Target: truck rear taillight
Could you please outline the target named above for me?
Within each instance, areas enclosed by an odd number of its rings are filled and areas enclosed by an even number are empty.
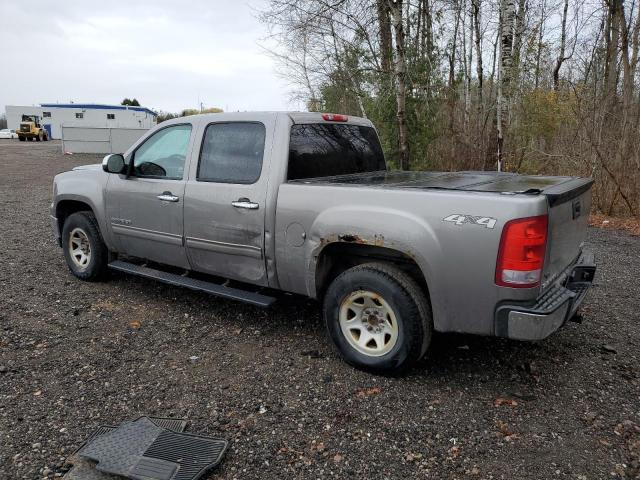
[[[540,283],[546,249],[548,222],[548,215],[531,217],[512,220],[506,223],[503,229],[497,259],[495,279],[495,283],[500,286],[519,288],[526,288],[535,287]]]
[[[322,114],[322,116],[323,120],[327,121],[342,122],[347,122],[348,120],[348,116],[340,114],[324,113],[326,114]]]

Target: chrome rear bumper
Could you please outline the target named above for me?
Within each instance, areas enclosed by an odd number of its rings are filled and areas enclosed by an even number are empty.
[[[533,305],[503,304],[499,305],[495,314],[495,335],[520,340],[541,340],[549,336],[556,331],[575,315],[593,281],[596,269],[593,253],[584,250],[565,279],[549,288],[539,297]]]

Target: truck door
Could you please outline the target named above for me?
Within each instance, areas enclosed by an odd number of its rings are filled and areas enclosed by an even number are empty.
[[[186,123],[166,127],[155,132],[136,148],[128,160],[133,162],[132,174],[128,178],[124,175],[111,175],[107,188],[107,216],[115,239],[119,245],[119,251],[129,255],[180,267],[189,268],[183,243],[183,214],[186,171],[185,170],[192,146],[192,124]]]
[[[267,285],[264,251],[265,205],[268,167],[265,160],[272,134],[273,124],[251,121],[211,122],[204,129],[197,166],[190,173],[185,192],[185,243],[189,259],[194,270],[260,285]]]

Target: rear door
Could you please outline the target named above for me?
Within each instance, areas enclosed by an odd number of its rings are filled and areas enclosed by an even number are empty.
[[[149,137],[132,152],[133,172],[128,178],[124,175],[111,175],[107,188],[107,214],[113,234],[119,245],[119,251],[126,254],[184,268],[189,267],[183,243],[183,214],[187,159],[190,154],[192,146],[192,125],[188,123],[171,125],[157,131]]]
[[[265,207],[267,184],[268,159],[275,122],[271,117],[259,122],[253,121],[230,121],[209,123],[204,129],[197,166],[191,173],[185,192],[185,243],[190,262],[194,270],[260,285],[267,285],[264,249]]]

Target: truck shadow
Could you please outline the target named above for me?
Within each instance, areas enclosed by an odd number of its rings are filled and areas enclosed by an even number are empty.
[[[575,326],[570,324],[544,341],[538,342],[525,342],[501,338],[466,334],[435,332],[428,352],[422,360],[412,369],[400,376],[406,378],[423,377],[452,379],[473,376],[490,377],[495,380],[522,379],[536,381],[540,375],[556,370],[561,363],[568,369],[581,354],[582,341],[570,332]],[[270,333],[286,335],[288,327],[288,318],[295,317],[300,322],[298,327],[310,335],[317,335],[317,342],[319,347],[338,362],[340,361],[325,333],[324,322],[320,313],[320,303],[300,297],[293,296],[285,301],[280,301],[270,310],[274,323]]]
[[[179,312],[194,308],[208,312],[201,321],[205,322],[215,319],[223,323],[228,330],[247,329],[258,330],[274,344],[279,337],[291,337],[293,348],[298,350],[299,356],[311,355],[331,364],[326,366],[338,374],[348,375],[352,368],[341,361],[327,337],[319,302],[295,295],[278,294],[278,300],[272,307],[265,309],[213,297],[204,293],[180,289],[181,294],[176,296],[175,287],[158,284],[152,281],[119,274],[112,276],[119,288],[127,289],[134,288],[138,297],[146,297],[144,303],[152,304],[174,296],[173,305]],[[567,332],[571,325],[544,341],[535,343],[521,342],[500,338],[448,333],[435,333],[426,356],[412,369],[402,374],[402,378],[414,378],[427,377],[433,379],[463,380],[470,377],[487,378],[498,381],[519,378],[534,380],[541,374],[558,368],[556,364],[570,365],[575,362],[581,340]],[[157,288],[149,288],[153,284]]]

